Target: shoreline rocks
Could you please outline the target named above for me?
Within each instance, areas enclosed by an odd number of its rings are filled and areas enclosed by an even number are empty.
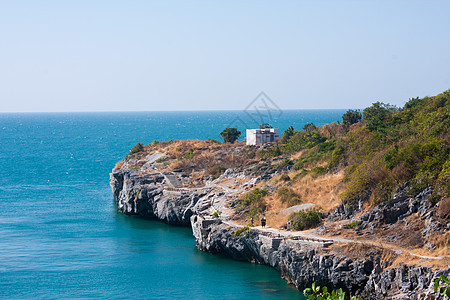
[[[437,276],[450,273],[450,269],[434,272],[430,267],[418,267],[402,265],[397,268],[384,267],[379,255],[375,255],[360,259],[353,259],[343,255],[338,255],[331,252],[326,244],[316,242],[278,238],[264,235],[260,231],[251,229],[241,233],[238,237],[234,234],[238,228],[233,227],[219,220],[204,219],[194,215],[191,219],[191,226],[199,249],[214,254],[222,254],[237,260],[260,264],[266,264],[278,270],[289,283],[293,284],[300,290],[310,286],[314,282],[322,286],[327,286],[331,288],[342,288],[352,294],[358,294],[364,299],[435,299],[432,280]]]
[[[137,169],[121,168],[110,173],[110,184],[119,211],[128,215],[136,215],[146,218],[160,220],[171,225],[191,227],[199,249],[214,254],[223,254],[233,259],[271,266],[280,272],[281,276],[301,290],[309,286],[314,282],[334,288],[342,288],[352,294],[359,294],[365,299],[435,299],[431,279],[442,274],[449,275],[450,269],[435,271],[428,267],[403,266],[393,267],[382,261],[380,253],[365,252],[367,257],[354,258],[344,253],[335,253],[329,244],[317,241],[297,240],[268,234],[253,228],[242,231],[240,235],[234,233],[243,228],[218,218],[212,218],[213,209],[210,205],[217,199],[232,195],[210,185],[200,188],[175,188],[173,183],[175,179],[173,173],[167,174],[155,171],[141,173]],[[409,210],[422,212],[428,204],[423,194],[413,200],[404,199],[393,201],[396,218]],[[223,176],[233,177],[235,173],[228,169]],[[393,210],[388,206],[384,205],[383,212]],[[375,209],[375,216],[381,215]],[[343,211],[345,215],[352,213]],[[384,217],[389,215],[384,213]]]

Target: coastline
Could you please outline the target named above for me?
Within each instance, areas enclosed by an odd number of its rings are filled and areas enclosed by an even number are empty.
[[[279,169],[269,174],[258,174],[235,169],[228,169],[217,179],[207,178],[200,187],[193,183],[197,179],[189,175],[181,176],[175,172],[159,171],[157,167],[163,154],[156,155],[152,153],[137,160],[124,160],[122,165],[111,173],[110,182],[118,210],[125,214],[160,220],[170,225],[191,227],[199,249],[214,254],[223,254],[233,259],[268,265],[279,271],[281,276],[301,290],[309,286],[314,282],[334,288],[342,288],[350,293],[360,295],[367,299],[374,299],[381,296],[387,299],[422,299],[434,295],[433,290],[432,279],[437,276],[450,274],[450,269],[433,270],[433,268],[402,264],[393,267],[392,262],[383,259],[387,254],[392,257],[396,255],[394,251],[374,246],[366,249],[357,248],[363,246],[348,240],[331,239],[324,237],[300,237],[286,231],[282,236],[278,230],[251,228],[237,237],[236,232],[243,227],[231,220],[230,210],[225,206],[231,201],[236,200],[236,192],[260,182],[268,181],[279,174]],[[238,179],[241,183],[237,186],[229,186],[223,183]],[[354,254],[365,250],[371,254],[367,257],[361,257]],[[222,212],[219,217],[213,216],[216,211]],[[139,167],[132,167],[140,160]],[[427,201],[426,196],[420,203]],[[334,214],[340,214],[337,208]]]

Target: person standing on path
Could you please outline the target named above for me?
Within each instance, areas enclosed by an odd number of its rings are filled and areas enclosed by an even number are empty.
[[[266,224],[266,219],[264,215],[263,218],[261,220],[261,227],[264,228],[265,228]]]

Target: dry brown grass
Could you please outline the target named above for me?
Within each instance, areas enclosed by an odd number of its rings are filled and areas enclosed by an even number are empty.
[[[339,244],[333,244],[332,248],[333,252],[340,255],[344,255],[347,257],[354,259],[364,259],[369,256],[380,257],[381,261],[386,262],[391,265],[398,256],[392,251],[375,245],[354,243],[341,243]]]
[[[266,216],[267,222],[267,226],[274,228],[279,228],[287,223],[288,219],[288,215],[280,213],[280,210],[285,209],[286,205],[282,203],[282,202],[278,196],[274,195],[270,195],[265,198],[265,199],[267,206]]]
[[[343,126],[333,122],[334,123],[327,124],[320,127],[319,126],[319,131],[320,133],[328,138],[338,137],[342,137],[345,135],[345,131]]]
[[[122,161],[118,161],[120,162],[116,163],[115,168],[114,166],[113,171],[115,171],[123,167],[124,163]]]
[[[227,143],[222,144],[209,140],[205,141],[201,140],[175,140],[167,142],[154,143],[144,146],[143,154],[147,155],[151,153],[165,153],[167,158],[166,162],[157,167],[162,170],[168,170],[176,168],[182,168],[187,174],[193,171],[201,171],[221,164],[224,168],[237,167],[244,165],[250,160],[246,152],[243,148],[246,142],[237,142],[233,144]],[[237,147],[239,153],[234,153]]]
[[[448,218],[450,215],[450,197],[449,197],[442,199],[439,204],[438,215],[442,218]]]
[[[277,182],[278,187],[287,186],[300,196],[302,203],[312,203],[322,208],[322,211],[330,211],[340,205],[340,201],[339,194],[343,191],[343,186],[341,183],[343,176],[343,172],[336,174],[326,174],[318,176],[308,175],[296,181],[285,183],[287,182],[280,182],[279,179],[281,175],[273,179],[273,182]],[[288,208],[288,205],[282,202],[276,193],[276,192],[264,198],[267,205],[266,215],[268,227],[279,228],[283,226],[287,223],[289,215],[287,214],[280,213],[281,210]],[[298,171],[289,173],[291,178],[301,172]],[[258,187],[259,187],[263,184],[261,183]]]
[[[291,183],[291,187],[298,195],[299,193],[302,203],[312,203],[321,207],[323,211],[327,212],[332,210],[339,206],[341,202],[339,195],[344,189],[344,185],[341,183],[344,176],[343,171],[335,174],[326,174],[318,176],[311,175],[307,175],[304,177]],[[295,177],[295,173],[290,176]]]
[[[300,151],[298,152],[297,152],[291,155],[290,158],[292,160],[300,159],[303,156],[304,152],[305,151]]]
[[[227,144],[222,144],[210,143],[202,141],[186,141],[189,143],[182,144],[178,144],[170,148],[167,152],[170,158],[178,160],[171,163],[170,167],[183,169],[187,173],[195,169],[196,171],[207,170],[212,167],[220,165],[226,168],[238,168],[245,165],[251,161],[247,156],[243,148],[243,143]],[[186,154],[192,153],[192,158],[186,158]],[[239,151],[236,153],[236,149]]]

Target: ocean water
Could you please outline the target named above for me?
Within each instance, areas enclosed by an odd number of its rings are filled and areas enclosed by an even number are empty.
[[[269,267],[234,261],[228,258],[199,251],[189,228],[172,227],[160,222],[125,216],[117,212],[109,185],[109,172],[136,142],[150,143],[154,140],[220,138],[219,133],[227,126],[235,124],[243,131],[243,123],[252,124],[257,122],[242,112],[221,112],[152,112],[0,114],[0,299],[123,298],[202,299],[216,298],[225,299],[298,299],[303,296],[296,289],[281,278],[278,272]],[[306,123],[324,124],[340,119],[344,110],[316,110],[312,111],[287,111],[268,122],[284,131],[290,124],[299,129]]]

